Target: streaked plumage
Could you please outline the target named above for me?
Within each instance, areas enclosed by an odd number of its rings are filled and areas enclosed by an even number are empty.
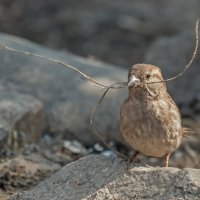
[[[160,157],[165,157],[165,166],[168,166],[168,159],[170,154],[178,148],[181,143],[182,135],[183,131],[181,123],[181,118],[179,110],[167,91],[166,85],[164,82],[160,83],[148,84],[145,85],[140,83],[157,82],[163,80],[163,78],[159,67],[147,64],[135,64],[129,71],[128,79],[129,91],[129,95],[127,100],[123,104],[121,108],[121,123],[120,123],[122,135],[125,141],[134,149],[147,156]]]

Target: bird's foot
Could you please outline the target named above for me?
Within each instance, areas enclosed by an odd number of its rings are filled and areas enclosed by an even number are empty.
[[[139,158],[135,158],[133,159],[132,157],[128,159],[128,162],[129,164],[134,163],[141,163],[141,162]]]
[[[138,154],[141,152],[137,151],[128,159],[128,163],[130,164],[131,163],[140,163],[140,159],[138,159]]]
[[[128,172],[129,168],[129,166],[132,162],[133,164],[140,163],[141,162],[139,158],[137,158],[137,157],[139,153],[137,150],[133,155],[134,156],[131,156],[128,160],[124,160],[126,163],[126,168]]]

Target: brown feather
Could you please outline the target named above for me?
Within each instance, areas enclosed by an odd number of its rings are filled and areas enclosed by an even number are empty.
[[[195,134],[195,131],[189,128],[185,127],[182,128],[182,133],[183,137],[189,137]]]

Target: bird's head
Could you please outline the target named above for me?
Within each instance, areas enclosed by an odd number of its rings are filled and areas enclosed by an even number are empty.
[[[166,91],[166,86],[165,82],[159,83],[151,83],[154,82],[158,82],[163,80],[163,79],[160,68],[156,66],[148,64],[136,64],[131,67],[128,74],[128,83],[129,91],[133,91],[133,93],[146,93],[148,89],[152,92],[156,94],[156,93],[160,92],[160,91],[162,87],[162,90]]]

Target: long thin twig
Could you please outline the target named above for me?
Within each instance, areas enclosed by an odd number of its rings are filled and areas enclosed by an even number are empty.
[[[199,42],[199,22],[200,18],[198,18],[196,22],[195,29],[195,45],[194,49],[192,53],[192,55],[188,63],[182,71],[176,75],[172,77],[161,81],[155,82],[150,82],[144,84],[147,84],[159,83],[171,81],[178,78],[178,77],[182,76],[191,65],[193,62],[196,56],[198,50]]]
[[[113,149],[109,146],[105,140],[93,125],[93,118],[95,113],[102,102],[104,98],[108,92],[112,87],[117,88],[124,88],[127,84],[127,82],[120,82],[122,83],[117,83],[113,84],[106,89],[101,97],[98,102],[93,109],[90,115],[90,125],[93,132],[101,141],[106,147],[118,155],[126,159],[127,159],[127,156],[124,155]]]
[[[65,68],[69,68],[73,70],[81,75],[88,80],[94,83],[98,86],[102,88],[106,88],[110,87],[114,89],[119,89],[118,87],[105,85],[97,81],[88,75],[79,70],[75,67],[64,62],[60,60],[51,58],[46,56],[33,53],[26,51],[18,50],[8,46],[0,43],[0,48],[4,49],[21,54],[36,57],[41,58],[61,65],[65,67]],[[200,21],[199,17],[196,22],[195,29],[195,36],[196,34],[195,40],[196,38],[195,47],[192,56],[189,62],[181,72],[174,76],[170,78],[163,80],[162,81],[145,83],[145,84],[149,84],[165,82],[173,80],[183,75],[188,68],[190,67],[194,60],[198,49],[199,39],[198,31],[199,29],[199,19]]]
[[[59,64],[65,67],[65,68],[69,68],[73,70],[81,75],[88,80],[96,84],[96,85],[101,87],[102,88],[108,88],[109,86],[103,84],[97,81],[88,75],[82,72],[75,67],[68,64],[60,60],[51,58],[46,56],[33,53],[25,51],[15,49],[7,46],[3,44],[0,44],[0,48],[8,50],[14,52],[25,55],[41,58],[55,63],[58,64]]]

